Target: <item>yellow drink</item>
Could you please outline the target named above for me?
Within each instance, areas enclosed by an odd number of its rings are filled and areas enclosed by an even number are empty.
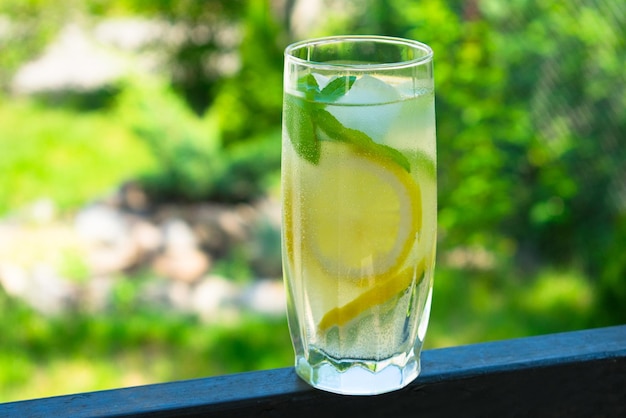
[[[434,98],[431,84],[407,83],[407,78],[364,75],[336,78],[314,73],[301,77],[297,88],[285,90],[282,168],[283,216],[283,265],[288,301],[288,315],[296,356],[296,372],[315,387],[339,393],[368,394],[385,392],[407,385],[419,372],[419,355],[429,317],[436,241],[436,174]]]

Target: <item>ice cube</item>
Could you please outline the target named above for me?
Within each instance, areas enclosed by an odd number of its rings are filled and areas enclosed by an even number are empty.
[[[364,75],[356,80],[350,90],[343,96],[337,100],[338,103],[353,104],[377,104],[393,102],[400,99],[400,95],[394,87],[375,77],[368,75]]]
[[[369,75],[364,75],[357,79],[347,94],[341,97],[332,105],[327,106],[327,110],[331,113],[346,127],[359,130],[365,133],[377,142],[383,142],[386,134],[399,113],[401,108],[399,101],[401,97],[400,93],[392,86],[377,78]]]

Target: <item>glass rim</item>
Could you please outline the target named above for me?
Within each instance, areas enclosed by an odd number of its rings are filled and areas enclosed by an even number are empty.
[[[320,69],[348,69],[356,71],[371,71],[379,69],[397,69],[415,66],[427,63],[432,61],[434,53],[431,47],[424,43],[410,39],[397,37],[376,35],[339,35],[307,39],[289,44],[285,49],[284,54],[285,58],[298,64],[304,66],[314,67]],[[328,44],[339,43],[341,42],[372,42],[386,44],[401,45],[422,51],[425,55],[409,60],[385,63],[348,64],[342,63],[333,63],[303,59],[293,55],[295,50],[308,46],[314,46]]]

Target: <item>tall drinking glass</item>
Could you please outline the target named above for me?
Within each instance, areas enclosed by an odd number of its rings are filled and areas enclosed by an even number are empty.
[[[297,374],[314,387],[336,393],[365,395],[382,393],[402,388],[416,378],[420,371],[420,353],[427,326],[431,303],[436,234],[436,147],[432,50],[426,45],[412,40],[374,36],[343,36],[310,40],[289,45],[285,52],[282,158],[282,243],[283,265],[288,304],[288,320],[296,357],[295,364]]]

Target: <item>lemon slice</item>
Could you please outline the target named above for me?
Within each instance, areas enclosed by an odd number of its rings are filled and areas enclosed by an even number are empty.
[[[325,314],[318,324],[318,331],[323,332],[335,325],[340,326],[344,325],[372,307],[383,303],[387,301],[409,287],[414,280],[422,279],[425,268],[425,259],[421,259],[423,260],[415,266],[404,269],[397,274],[387,278],[387,280],[379,280],[377,284],[362,293],[356,298],[350,302],[340,307],[336,307]]]
[[[421,193],[418,185],[408,172],[392,160],[376,153],[364,151],[345,143],[324,141],[319,164],[305,168],[302,186],[306,188],[307,204],[303,206],[303,223],[308,235],[305,240],[309,251],[327,274],[338,279],[366,280],[370,284],[379,278],[392,276],[401,268],[413,245],[421,226]]]

